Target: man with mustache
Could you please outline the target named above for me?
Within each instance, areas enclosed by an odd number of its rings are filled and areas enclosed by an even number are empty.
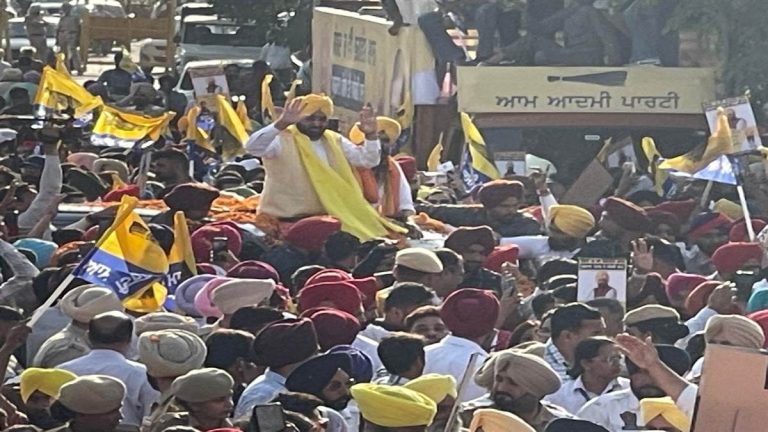
[[[630,381],[630,389],[606,394],[598,397],[587,403],[577,414],[579,418],[590,421],[609,430],[631,430],[638,427],[640,412],[640,400],[647,398],[655,398],[667,396],[646,370],[642,369],[627,357],[626,365]],[[690,358],[685,351],[670,345],[656,345],[659,358],[664,364],[679,375],[683,376],[690,367]]]
[[[292,392],[311,394],[323,400],[325,406],[337,411],[341,411],[345,409],[351,398],[349,389],[354,383],[352,377],[352,359],[350,354],[345,352],[334,352],[320,355],[307,361],[290,374],[286,382],[286,388]]]
[[[483,408],[490,408],[511,413],[517,415],[538,432],[543,432],[549,422],[557,418],[570,418],[574,417],[562,408],[541,400],[546,396],[555,392],[560,388],[560,379],[553,369],[540,357],[513,349],[508,349],[491,355],[475,376],[475,382],[489,391],[487,395],[466,403],[462,407],[461,417],[465,425],[469,425],[475,410]]]
[[[495,244],[494,234],[490,227],[486,226],[479,227],[461,227],[452,232],[445,241],[445,247],[459,254],[463,258],[464,270],[464,279],[458,288],[475,288],[491,290],[502,297],[501,276],[497,273],[482,267],[489,254],[493,251]]]

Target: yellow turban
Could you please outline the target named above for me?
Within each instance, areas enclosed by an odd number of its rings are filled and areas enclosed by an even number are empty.
[[[400,137],[402,129],[400,124],[395,120],[388,117],[380,116],[377,119],[377,127],[379,132],[383,132],[389,139],[392,144]],[[360,124],[358,121],[352,128],[349,133],[349,140],[356,144],[360,144],[365,140],[365,136],[359,128]]]
[[[570,205],[555,205],[549,208],[549,222],[569,236],[577,238],[584,238],[595,227],[595,220],[592,214],[588,211],[578,206]]]
[[[673,426],[683,432],[689,432],[691,426],[689,418],[678,408],[670,397],[665,397],[661,398],[650,398],[642,399],[640,403],[641,416],[644,424],[648,423],[654,419],[660,416]]]
[[[357,403],[363,418],[369,422],[382,427],[402,427],[427,426],[431,424],[437,412],[436,402],[419,392],[402,387],[364,383],[355,385],[351,389],[352,396]]]
[[[303,105],[302,114],[306,116],[309,116],[317,112],[322,112],[327,117],[332,117],[334,106],[332,99],[324,95],[310,94],[296,99],[301,100]]]
[[[715,315],[708,320],[705,329],[705,339],[708,343],[713,340],[727,340],[734,346],[745,348],[758,349],[763,348],[765,341],[765,335],[763,329],[754,321],[746,317],[739,315]]]
[[[76,379],[76,375],[68,371],[61,369],[30,368],[23,371],[20,377],[20,395],[25,404],[35,391],[39,391],[55,399],[58,398],[60,388],[65,384]]]
[[[716,212],[720,213],[729,218],[733,220],[737,220],[743,218],[743,210],[740,205],[732,201],[723,198],[715,202],[713,209]]]
[[[469,429],[470,432],[476,432],[479,428],[484,432],[535,432],[535,429],[529,425],[519,417],[513,414],[492,409],[479,409],[474,412]]]
[[[441,403],[448,395],[455,399],[457,396],[457,387],[455,379],[451,376],[447,375],[433,374],[426,374],[408,382],[403,387],[416,391],[425,395],[431,399],[437,404]]]

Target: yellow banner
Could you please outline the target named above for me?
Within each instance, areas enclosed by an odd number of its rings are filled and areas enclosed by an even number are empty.
[[[318,7],[313,13],[313,72],[312,81],[313,91],[327,94],[333,99],[336,109],[334,116],[340,118],[340,132],[346,133],[358,119],[360,111],[366,103],[370,103],[379,115],[395,118],[405,103],[409,105],[433,103],[439,92],[434,71],[434,58],[423,34],[417,26],[402,27],[396,37],[387,32],[392,23],[387,20],[337,9]]]
[[[458,70],[459,110],[472,113],[627,113],[668,114],[700,114],[704,103],[712,100],[715,96],[714,70],[705,68],[670,68],[637,66],[625,68],[567,67],[463,67]]]
[[[93,129],[91,140],[94,144],[101,145],[118,146],[126,148],[132,147],[138,141],[148,137],[155,142],[176,113],[168,112],[158,117],[147,117],[137,114],[127,113],[105,105]]]

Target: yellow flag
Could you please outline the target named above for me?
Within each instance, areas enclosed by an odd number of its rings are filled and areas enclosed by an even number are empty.
[[[157,117],[148,117],[137,114],[124,112],[105,104],[93,128],[91,142],[96,145],[116,146],[126,148],[131,148],[138,142],[147,138],[153,141],[157,141],[175,115],[172,111]]]
[[[244,100],[240,100],[237,102],[236,109],[237,115],[240,120],[245,128],[246,132],[252,132],[253,129],[251,121],[248,115],[248,110]]]
[[[659,165],[663,158],[657,149],[653,138],[649,137],[644,137],[641,142],[641,146],[648,161],[648,173],[652,175],[654,181],[657,194],[662,195],[663,193],[663,186],[669,174],[665,170],[659,169]]]
[[[169,270],[163,284],[171,293],[174,293],[179,284],[190,277],[197,274],[196,266],[187,223],[184,213],[179,211],[174,214],[174,243],[168,255],[169,266]]]
[[[443,150],[443,133],[441,132],[437,145],[433,149],[430,154],[427,161],[427,165],[428,171],[433,172],[438,171],[438,168],[441,163],[441,157]]]
[[[127,186],[126,184],[120,177],[117,173],[113,172],[112,174],[111,172],[112,186],[111,191],[117,190],[123,188]]]
[[[207,132],[199,127],[197,123],[198,116],[200,115],[201,109],[197,104],[188,110],[187,115],[179,120],[179,130],[185,132],[185,140],[195,142],[195,144],[201,148],[214,154],[217,153],[211,142],[210,137]]]
[[[659,164],[659,169],[668,169],[680,171],[693,174],[703,169],[713,161],[723,155],[732,153],[734,150],[731,131],[725,111],[721,108],[717,109],[717,124],[715,132],[710,136],[706,145],[700,146],[685,154],[671,159],[668,159]]]
[[[104,105],[100,97],[92,95],[79,84],[73,80],[71,76],[55,70],[49,66],[46,66],[43,71],[35,98],[34,103],[38,109],[44,112],[40,114],[51,114],[63,111],[69,108],[73,108],[76,117],[81,117],[91,111]]]
[[[243,124],[230,103],[223,95],[216,95],[217,111],[217,119],[219,127],[224,128],[234,140],[234,144],[231,140],[223,139],[222,152],[222,156],[226,159],[235,155],[241,155],[245,153],[244,145],[248,138],[248,135]]]
[[[414,109],[410,92],[406,90],[403,103],[396,112],[396,119],[403,129],[407,129],[410,128],[413,120],[413,115]]]
[[[276,119],[275,108],[271,91],[270,85],[274,78],[273,74],[267,74],[264,78],[261,84],[261,112],[264,119],[263,123],[267,124],[268,122],[266,117],[268,117],[270,121]]]
[[[291,101],[292,100],[296,97],[296,91],[298,86],[302,84],[302,80],[297,79],[292,82],[292,83],[286,95],[286,103]]]
[[[56,57],[55,70],[59,72],[68,76],[70,76],[70,73],[66,65],[65,56],[64,52],[60,52],[55,55],[57,56]]]
[[[500,178],[501,177],[497,169],[490,159],[484,139],[468,114],[464,112],[460,113],[462,127],[471,160],[471,168],[476,172],[491,180]]]

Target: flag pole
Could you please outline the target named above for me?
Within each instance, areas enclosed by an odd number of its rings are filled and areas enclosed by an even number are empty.
[[[713,186],[713,181],[709,180],[703,192],[702,197],[700,203],[700,207],[703,209],[708,209],[707,205],[709,201],[709,197]]]
[[[58,300],[58,299],[69,284],[73,281],[75,277],[73,273],[70,273],[57,287],[53,292],[46,300],[46,301],[35,310],[32,316],[26,325],[30,328],[34,326],[37,321],[41,318],[43,313],[52,306],[54,302]]]
[[[743,186],[744,182],[744,177],[742,169],[741,157],[745,157],[750,152],[740,153],[727,155],[733,166],[733,170],[735,174],[737,183],[736,186],[741,206],[749,240],[751,242],[755,242],[756,237],[755,234],[750,213],[747,204],[745,193]]]

